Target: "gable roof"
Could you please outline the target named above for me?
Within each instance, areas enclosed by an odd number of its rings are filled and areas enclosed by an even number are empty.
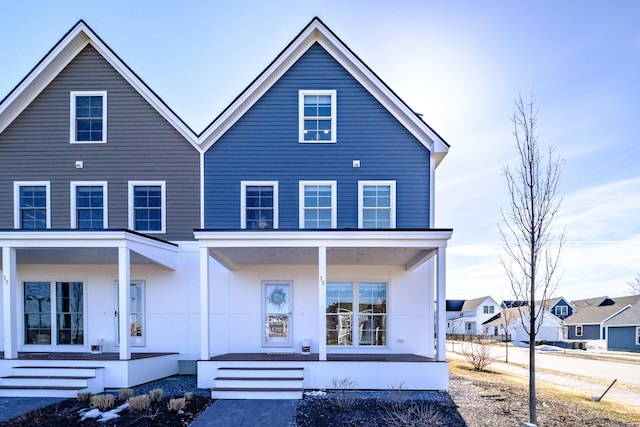
[[[314,43],[318,43],[360,83],[405,127],[431,152],[437,166],[447,153],[449,145],[403,101],[357,56],[316,16],[274,60],[200,135],[202,150],[206,151],[256,103]]]
[[[559,297],[555,298],[551,298],[545,301],[544,308],[545,310],[549,310],[551,309],[561,301],[564,301],[566,304],[571,305],[568,300],[567,300],[563,297]],[[539,300],[540,301],[536,301],[536,306],[540,306],[543,302]]]
[[[481,297],[469,300],[465,300],[464,304],[462,308],[462,311],[469,311],[477,309],[486,299],[490,298],[490,296],[483,296],[485,297]]]
[[[576,310],[573,314],[564,320],[565,324],[570,325],[595,324],[600,324],[628,307],[629,306],[612,305],[607,306],[589,307]]]
[[[605,326],[640,326],[640,303],[636,303],[634,306],[630,306],[606,321],[605,322]]]
[[[602,296],[598,297],[595,297],[571,301],[571,303],[578,311],[582,308],[597,307],[606,302],[609,298],[606,296]]]
[[[104,43],[83,20],[79,20],[17,85],[0,103],[0,133],[14,121],[22,112],[87,45],[91,45],[134,89],[190,143],[197,149],[199,149],[197,137],[187,124],[181,119]]]

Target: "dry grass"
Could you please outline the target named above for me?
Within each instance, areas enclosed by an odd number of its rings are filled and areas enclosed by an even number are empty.
[[[144,411],[148,410],[151,406],[151,402],[148,394],[132,397],[127,400],[127,402],[129,405],[129,409],[133,411]]]
[[[637,423],[640,418],[640,409],[610,401],[592,402],[590,393],[579,392],[568,388],[538,380],[536,385],[538,400],[543,403],[547,401],[557,401],[566,404],[577,412],[584,410],[595,412],[611,418],[630,423]],[[450,372],[462,376],[475,379],[502,384],[506,383],[527,389],[528,379],[524,376],[518,376],[492,370],[477,371],[467,362],[461,360],[449,359]]]
[[[107,408],[108,409],[112,408],[115,404],[115,397],[110,394],[102,394],[98,395],[94,395],[90,398],[92,406],[104,412]]]

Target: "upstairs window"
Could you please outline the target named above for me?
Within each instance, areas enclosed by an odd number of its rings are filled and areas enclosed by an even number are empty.
[[[494,306],[483,306],[483,313],[486,314],[494,314]]]
[[[71,227],[79,229],[103,229],[108,228],[107,213],[107,182],[71,182]]]
[[[107,110],[106,99],[106,92],[103,91],[99,92],[71,92],[71,143],[106,143],[106,114]]]
[[[278,229],[278,182],[253,181],[243,181],[241,184],[241,229]]]
[[[141,182],[129,182],[129,228],[135,231],[154,233],[164,233],[166,224],[165,181],[143,181]]]
[[[299,92],[299,142],[316,143],[332,143],[336,142],[336,90],[325,90],[313,91],[303,90]]]
[[[395,208],[395,181],[359,181],[359,207],[358,218],[359,228],[370,229],[392,229],[396,227]]]
[[[299,227],[306,229],[323,229],[336,228],[337,224],[336,205],[336,181],[301,181],[299,188],[300,208]]]
[[[45,229],[50,228],[50,191],[49,182],[16,182],[14,185],[14,228],[19,229]]]
[[[556,306],[555,309],[555,315],[558,316],[567,316],[568,314],[568,307],[566,306]]]

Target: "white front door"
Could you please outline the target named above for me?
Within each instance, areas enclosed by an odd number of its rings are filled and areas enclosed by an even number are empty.
[[[146,342],[145,307],[145,283],[142,281],[132,281],[130,285],[130,322],[130,345],[135,346],[145,346]],[[118,282],[116,282],[115,291],[116,317],[115,322],[116,334],[118,337],[118,345],[120,342],[120,338],[118,324],[119,315],[118,304],[119,299]]]
[[[284,281],[280,282],[273,281],[263,282],[263,317],[264,321],[263,346],[268,347],[292,347],[292,292],[291,294],[292,283]]]

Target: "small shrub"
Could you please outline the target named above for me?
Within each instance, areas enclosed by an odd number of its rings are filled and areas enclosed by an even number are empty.
[[[186,406],[186,399],[184,398],[174,398],[170,399],[167,405],[167,406],[169,410],[178,411],[182,411]]]
[[[193,398],[193,392],[185,392],[184,395],[185,400],[188,401],[192,400]]]
[[[110,394],[102,394],[98,395],[94,395],[90,398],[92,406],[104,412],[105,410],[110,408],[115,405],[115,397]]]
[[[77,396],[78,401],[83,402],[89,402],[91,398],[93,395],[93,393],[89,392],[79,392],[78,391]]]
[[[399,403],[395,402],[385,407],[383,412],[381,418],[385,425],[396,427],[431,426],[441,426],[448,425],[449,421],[445,414],[438,408],[424,403]]]
[[[164,392],[163,389],[154,389],[149,392],[149,397],[152,403],[153,402],[159,402],[162,400]]]
[[[341,409],[348,409],[352,407],[356,399],[356,394],[352,392],[357,388],[357,381],[349,377],[341,378],[337,378],[333,377],[332,382],[334,391],[330,395],[330,397],[335,406]]]
[[[118,399],[122,401],[126,401],[133,396],[133,389],[129,388],[121,388],[123,389],[118,389]]]
[[[464,345],[462,352],[465,358],[473,367],[477,371],[482,371],[488,365],[492,362],[490,350],[491,350],[490,345],[482,341],[477,342],[479,343],[475,343]]]
[[[127,400],[130,410],[139,411],[144,411],[149,409],[151,401],[148,394],[132,397]]]

